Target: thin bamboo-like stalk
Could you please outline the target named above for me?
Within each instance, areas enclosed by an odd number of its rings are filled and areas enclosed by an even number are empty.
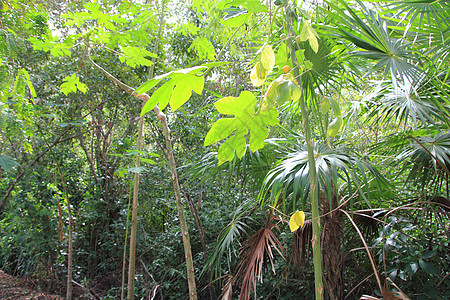
[[[134,299],[134,290],[135,268],[136,239],[137,235],[137,216],[138,204],[139,182],[140,176],[138,171],[134,176],[133,200],[132,205],[132,216],[130,238],[129,265],[127,299],[132,300]],[[139,121],[138,128],[137,151],[137,155],[135,161],[135,167],[138,168],[140,167],[140,154],[142,150],[143,142],[143,130],[144,116],[140,116]],[[158,33],[156,38],[155,47],[156,52],[157,52],[158,46],[163,24],[163,20],[164,6],[161,7],[160,21]],[[148,77],[153,78],[155,59],[152,60],[153,63]],[[142,101],[144,106],[148,98]],[[132,91],[128,90],[129,92],[133,93]]]
[[[323,300],[324,295],[323,278],[322,263],[320,239],[321,231],[320,225],[318,184],[315,159],[313,146],[314,142],[311,135],[311,130],[309,122],[307,109],[303,93],[302,80],[299,71],[299,65],[295,54],[295,50],[292,39],[295,38],[294,33],[290,19],[286,14],[285,10],[285,16],[287,31],[287,44],[290,51],[291,60],[293,65],[293,70],[295,77],[302,92],[300,98],[300,102],[302,118],[303,129],[305,136],[307,146],[310,181],[310,197],[312,217],[312,239],[311,241],[313,253],[313,257],[315,280],[315,292],[316,300]]]
[[[162,125],[164,133],[169,163],[172,175],[173,186],[175,194],[177,209],[181,227],[183,244],[184,246],[187,271],[188,282],[189,288],[189,298],[192,300],[196,300],[197,298],[194,269],[193,264],[193,260],[188,230],[182,202],[180,189],[176,167],[176,165],[173,153],[173,148],[170,139],[170,132],[167,124],[167,120],[165,114],[160,111],[158,107],[156,107],[153,109],[156,114]]]
[[[125,299],[124,298],[125,286],[125,279],[126,261],[127,247],[128,241],[129,223],[131,203],[131,184],[130,187],[130,196],[128,201],[127,216],[126,227],[124,243],[123,259],[122,270],[122,276],[121,295],[121,300]]]

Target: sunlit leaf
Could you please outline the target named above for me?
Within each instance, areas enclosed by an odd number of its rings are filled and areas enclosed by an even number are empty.
[[[248,10],[236,9],[231,8],[224,11],[228,14],[224,17],[224,25],[228,27],[238,27],[242,25],[249,19],[250,15],[247,11]]]
[[[87,90],[87,86],[83,83],[79,81],[79,78],[75,73],[70,76],[65,77],[64,80],[65,81],[60,87],[62,92],[66,95],[67,95],[71,92],[72,92],[76,93],[78,89],[79,90],[85,94]]]
[[[224,115],[231,115],[235,116],[227,119],[223,118],[215,122],[205,138],[204,146],[207,146],[217,142],[227,137],[235,131],[235,135],[231,136],[219,149],[218,155],[219,163],[220,164],[228,160],[233,160],[236,151],[237,158],[241,158],[245,152],[246,146],[246,141],[245,136],[250,132],[249,144],[252,151],[256,151],[264,146],[264,141],[267,137],[269,133],[268,127],[273,126],[278,123],[278,112],[273,108],[268,110],[255,112],[256,102],[255,96],[250,91],[244,91],[237,97],[228,97],[221,99],[215,103],[215,106],[220,113]]]
[[[257,62],[251,71],[250,78],[253,85],[253,86],[257,87],[262,85],[265,82],[267,74],[267,70],[262,66],[260,62]]]
[[[314,52],[318,52],[319,45],[318,42],[318,36],[316,32],[311,26],[309,22],[310,21],[305,20],[303,23],[303,26],[301,31],[300,36],[301,41],[306,41],[308,40],[310,45]]]
[[[268,72],[272,71],[273,68],[275,64],[275,54],[271,46],[270,45],[266,45],[262,50],[261,53],[260,62],[263,68]]]
[[[133,47],[129,46],[131,47],[123,47],[122,49],[124,54],[123,56],[119,56],[119,61],[124,62],[131,67],[135,67],[140,65],[144,66],[148,66],[152,65],[152,61],[146,58],[147,57],[156,57],[156,54],[154,54],[142,48],[137,47]]]
[[[298,228],[303,227],[305,219],[305,214],[303,211],[299,211],[297,210],[290,218],[289,225],[291,232],[293,232],[297,230]]]
[[[327,129],[327,136],[330,137],[335,137],[341,130],[343,126],[344,122],[343,123],[343,118],[339,116],[340,117],[336,117],[329,125]]]

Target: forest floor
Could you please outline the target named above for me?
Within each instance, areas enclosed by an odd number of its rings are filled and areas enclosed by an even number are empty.
[[[20,279],[6,274],[0,270],[0,299],[5,300],[33,300],[59,300],[64,298],[55,295],[51,295],[41,292],[36,291],[29,287],[29,283],[24,279]]]

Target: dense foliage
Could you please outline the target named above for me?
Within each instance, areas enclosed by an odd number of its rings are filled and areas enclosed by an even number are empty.
[[[1,0],[0,5],[0,268],[9,274],[32,277],[44,289],[69,297],[116,299],[122,296],[130,259],[136,263],[134,297],[141,299],[193,299],[183,226],[183,219],[175,200],[179,183],[188,230],[198,299],[303,299],[376,299],[363,295],[392,299],[449,299],[450,183],[450,6],[447,1],[261,1],[257,0],[129,1],[46,1]],[[128,258],[133,196],[133,191],[139,200],[136,256]],[[298,219],[294,233],[289,230],[290,217],[305,214],[306,221]],[[175,158],[177,173],[170,169],[171,153]],[[170,144],[164,120],[170,129]],[[74,290],[66,288],[67,277]]]

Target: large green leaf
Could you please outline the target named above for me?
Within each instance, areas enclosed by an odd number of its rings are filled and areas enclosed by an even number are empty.
[[[205,139],[204,145],[208,146],[228,137],[234,132],[235,134],[223,143],[219,149],[218,154],[219,164],[223,163],[234,158],[236,152],[237,157],[240,158],[244,155],[247,143],[245,136],[250,132],[249,144],[252,151],[256,151],[264,146],[264,141],[267,137],[269,133],[269,127],[278,123],[278,112],[274,109],[262,110],[255,112],[256,103],[257,103],[255,96],[250,91],[244,91],[237,97],[226,97],[216,102],[215,106],[220,113],[224,115],[233,115],[233,117],[216,121],[208,133]]]
[[[65,81],[60,87],[62,92],[66,95],[67,95],[71,92],[72,92],[76,93],[78,89],[79,90],[85,94],[87,90],[87,86],[83,83],[79,81],[79,78],[75,73],[70,76],[65,77],[64,80]]]
[[[190,97],[193,91],[198,94],[202,93],[204,86],[204,73],[211,68],[226,64],[226,62],[213,62],[194,67],[169,72],[159,76],[157,76],[146,82],[136,89],[136,93],[141,94],[146,92],[152,89],[164,79],[171,78],[157,89],[147,101],[141,112],[141,116],[153,109],[159,103],[160,109],[164,109],[169,103],[173,111],[174,111],[183,105]]]
[[[134,47],[128,46],[130,47],[123,47],[123,51],[124,55],[118,57],[121,62],[124,62],[131,67],[135,67],[140,65],[145,66],[150,66],[153,62],[145,57],[156,57],[156,54],[152,53],[151,52],[146,50],[139,47]]]

